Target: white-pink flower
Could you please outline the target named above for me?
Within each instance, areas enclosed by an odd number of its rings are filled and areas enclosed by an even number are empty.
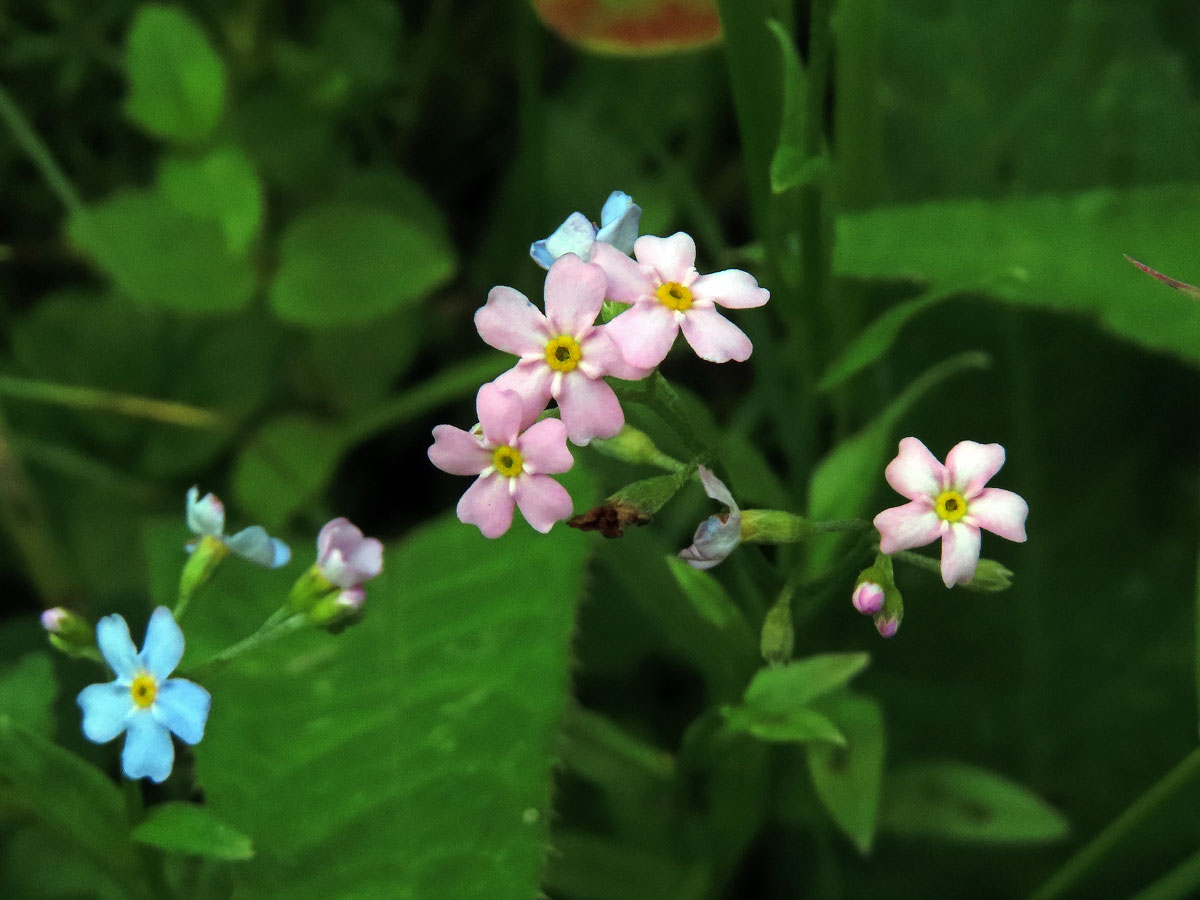
[[[545,315],[519,291],[502,285],[491,289],[486,304],[475,313],[475,324],[483,340],[495,348],[521,356],[518,364],[495,380],[496,386],[520,394],[528,414],[536,416],[553,396],[571,442],[582,445],[594,438],[615,437],[625,422],[617,396],[601,376],[610,375],[631,380],[645,377],[649,372],[630,366],[610,337],[606,326],[594,325],[605,298],[606,280],[603,270],[567,253],[552,264],[545,281]]]
[[[344,590],[358,587],[366,581],[376,577],[381,573],[383,564],[383,545],[378,539],[365,537],[361,530],[344,517],[338,517],[324,524],[317,537],[318,554],[316,563],[322,575],[332,584]]]
[[[572,513],[572,502],[565,488],[549,476],[569,470],[574,462],[566,444],[566,426],[556,418],[530,424],[537,414],[527,415],[521,396],[490,383],[481,387],[476,397],[480,428],[470,432],[445,424],[433,428],[434,443],[427,452],[434,465],[451,474],[479,476],[458,502],[457,513],[460,520],[477,526],[486,537],[497,538],[509,529],[516,505],[533,528],[543,533]]]
[[[946,587],[972,580],[979,560],[981,528],[1013,541],[1026,541],[1025,521],[1029,510],[1025,500],[1011,491],[984,487],[1005,463],[1005,451],[1001,445],[963,441],[951,449],[943,466],[917,437],[907,437],[900,441],[898,456],[889,463],[884,474],[889,484],[911,502],[882,511],[873,520],[881,536],[880,551],[887,555],[942,539],[941,571]]]
[[[733,268],[701,276],[694,267],[696,251],[694,240],[682,231],[667,238],[643,236],[634,243],[636,262],[610,245],[595,244],[591,261],[603,268],[608,277],[608,299],[634,304],[608,324],[609,332],[630,364],[650,370],[666,357],[680,329],[697,355],[710,362],[745,361],[752,353],[751,339],[716,310],[716,305],[728,308],[747,308],[763,306],[771,295],[750,274]]]

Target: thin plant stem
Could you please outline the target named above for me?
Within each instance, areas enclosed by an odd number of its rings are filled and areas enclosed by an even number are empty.
[[[1070,889],[1117,846],[1133,834],[1152,813],[1200,774],[1200,748],[1196,748],[1149,789],[1140,796],[1095,838],[1079,851],[1044,884],[1030,896],[1030,900],[1054,900]]]
[[[40,173],[48,186],[71,213],[83,208],[83,201],[74,186],[56,161],[46,145],[5,89],[0,85],[0,118],[12,134],[18,145],[23,149]]]
[[[1165,875],[1132,897],[1131,900],[1185,900],[1196,897],[1200,886],[1200,851],[1197,851]]]
[[[238,658],[267,644],[308,625],[308,619],[302,614],[293,614],[290,610],[281,609],[268,618],[257,631],[197,665],[189,674],[210,674]]]
[[[220,414],[209,410],[177,402],[161,400],[84,386],[60,384],[11,376],[0,376],[0,396],[94,411],[107,412],[187,427],[220,430],[232,429],[232,422]]]

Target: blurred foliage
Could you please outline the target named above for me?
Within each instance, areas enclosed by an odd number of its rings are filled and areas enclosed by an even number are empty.
[[[0,517],[5,616],[0,623],[0,895],[25,898],[501,896],[588,900],[822,897],[1004,898],[1027,895],[1196,744],[1194,625],[1200,309],[1123,261],[1122,252],[1192,284],[1200,278],[1200,10],[1185,0],[837,1],[829,85],[814,77],[808,4],[768,0],[693,2],[518,3],[212,0],[175,4],[49,0],[0,7]],[[985,538],[984,551],[1017,573],[1005,594],[946,593],[935,574],[896,565],[907,609],[900,635],[886,643],[850,608],[856,545],[827,535],[809,549],[744,547],[709,574],[670,560],[714,505],[690,482],[646,525],[615,542],[558,528],[545,539],[522,527],[494,543],[444,516],[466,484],[432,471],[424,454],[435,423],[471,424],[475,389],[509,364],[476,339],[470,317],[495,283],[538,297],[542,276],[525,251],[576,208],[594,216],[610,189],[628,190],[644,208],[643,232],[695,234],[702,268],[751,267],[774,297],[761,313],[735,314],[757,345],[748,365],[717,367],[673,356],[664,369],[738,501],[843,519],[896,503],[879,473],[900,436],[915,433],[939,456],[960,439],[1003,442],[1009,462],[996,481],[1030,501],[1029,544]],[[139,632],[152,604],[173,599],[183,552],[182,496],[193,482],[223,495],[232,520],[290,534],[297,561],[277,575],[228,564],[190,614],[184,673],[265,620],[310,558],[315,529],[339,513],[389,542],[385,576],[372,584],[366,621],[340,635],[299,635],[204,679],[216,699],[207,735],[164,787],[117,785],[116,748],[85,743],[73,698],[96,668],[50,655],[33,620],[39,608],[64,602],[92,617],[119,610]],[[1194,880],[1198,785],[1187,784],[1112,851],[1075,893],[1114,896]],[[654,472],[580,448],[569,482],[577,512]],[[763,670],[756,656],[761,623],[793,570],[796,663]],[[695,455],[654,411],[629,403],[629,419],[679,460]],[[825,292],[797,238],[820,225],[834,248]],[[711,42],[720,23],[728,44],[655,58],[646,51]],[[80,402],[79,388],[112,391],[122,403]]]

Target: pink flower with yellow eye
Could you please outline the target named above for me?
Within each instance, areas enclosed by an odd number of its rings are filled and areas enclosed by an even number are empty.
[[[1005,451],[1001,445],[963,441],[951,449],[943,466],[917,437],[906,437],[900,441],[898,456],[889,463],[884,474],[889,484],[911,502],[880,512],[873,521],[881,536],[880,551],[888,555],[942,539],[941,570],[946,587],[972,580],[980,555],[981,528],[1018,543],[1026,540],[1025,522],[1029,509],[1024,499],[1011,491],[984,487],[1005,463]]]
[[[488,383],[481,387],[476,398],[480,427],[470,432],[445,424],[433,428],[434,443],[427,453],[435,466],[451,474],[479,476],[458,502],[457,515],[462,522],[476,525],[487,538],[497,538],[511,526],[514,508],[519,508],[530,525],[539,532],[548,532],[554,523],[572,515],[572,502],[567,490],[549,475],[568,471],[574,463],[566,444],[566,427],[559,419],[547,419],[530,424],[537,414],[527,415],[521,396]]]
[[[744,361],[752,354],[752,341],[735,325],[719,313],[715,307],[746,308],[763,306],[771,296],[750,274],[733,268],[702,276],[695,269],[696,245],[688,234],[680,232],[667,238],[643,236],[633,244],[636,261],[606,244],[596,244],[592,252],[592,262],[602,267],[608,277],[608,299],[631,303],[632,307],[614,318],[607,327],[629,364],[650,370],[663,361],[680,330],[697,355],[710,362]]]
[[[607,375],[636,380],[649,374],[629,365],[604,326],[594,325],[605,298],[606,281],[604,271],[568,253],[552,263],[545,282],[545,315],[519,291],[503,286],[494,287],[474,318],[482,339],[495,348],[521,356],[516,366],[495,379],[496,386],[520,394],[527,413],[536,417],[552,398],[557,401],[567,434],[573,443],[585,445],[593,438],[613,438],[624,424],[624,415],[615,392],[601,377]]]

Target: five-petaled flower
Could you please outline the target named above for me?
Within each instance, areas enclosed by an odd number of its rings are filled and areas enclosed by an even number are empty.
[[[492,288],[485,305],[476,312],[475,322],[480,335],[490,346],[521,356],[517,365],[494,380],[498,387],[521,395],[527,416],[534,417],[554,398],[571,442],[582,445],[596,437],[607,438],[617,435],[624,423],[624,414],[614,391],[602,378],[605,374],[627,379],[643,378],[649,372],[631,367],[608,334],[608,327],[594,324],[605,298],[606,280],[603,270],[568,253],[553,264],[545,280],[545,316],[521,293],[505,285]]]
[[[703,570],[715,566],[727,558],[741,542],[741,510],[725,484],[710,470],[703,466],[698,466],[697,470],[706,493],[710,498],[725,504],[728,508],[727,514],[710,516],[697,528],[691,545],[677,554],[694,568]]]
[[[1028,505],[1019,495],[1006,490],[984,487],[1006,461],[1002,445],[963,441],[951,449],[943,466],[917,437],[907,437],[899,442],[899,452],[884,471],[888,483],[911,502],[882,511],[873,520],[881,536],[880,551],[888,555],[942,539],[941,573],[947,587],[972,580],[979,558],[981,528],[1013,541],[1025,542]]]
[[[531,424],[537,413],[529,415],[519,395],[487,383],[477,393],[478,428],[470,432],[445,424],[433,428],[434,443],[427,453],[435,466],[452,474],[479,476],[458,502],[457,513],[461,521],[476,525],[487,538],[499,537],[509,529],[516,505],[533,528],[543,533],[572,513],[572,502],[565,488],[549,476],[569,470],[574,462],[566,443],[566,428],[561,420],[547,419]]]
[[[267,568],[278,568],[288,563],[292,552],[283,541],[269,536],[265,529],[257,525],[248,527],[230,536],[224,536],[225,514],[223,503],[213,493],[208,493],[201,500],[198,488],[194,486],[188,490],[186,505],[186,518],[189,529],[201,538],[210,537],[219,541],[235,554]]]
[[[593,248],[592,261],[603,268],[608,277],[608,299],[631,303],[632,307],[614,318],[607,329],[631,365],[650,370],[664,360],[680,330],[697,355],[710,362],[745,361],[752,353],[752,342],[739,328],[719,313],[715,307],[747,308],[763,306],[769,299],[769,291],[760,287],[752,275],[740,270],[730,269],[700,276],[695,268],[696,245],[690,236],[681,232],[666,238],[643,236],[633,245],[637,262],[608,245],[598,244]]]
[[[324,578],[347,594],[346,605],[361,608],[366,595],[360,585],[381,573],[383,565],[383,545],[378,539],[364,537],[363,532],[343,516],[332,520],[322,527],[317,538],[318,555],[316,564]]]
[[[212,700],[207,690],[186,679],[169,678],[184,653],[184,637],[168,608],[158,607],[150,617],[142,650],[138,654],[124,619],[119,615],[107,615],[96,624],[96,639],[102,656],[117,677],[112,682],[87,686],[76,698],[83,714],[82,727],[85,737],[96,743],[107,743],[125,731],[126,737],[122,755],[122,770],[131,779],[147,777],[156,782],[164,782],[173,767],[174,755],[171,732],[192,746],[201,740]]]
[[[637,234],[642,210],[627,193],[613,190],[602,208],[600,227],[595,226],[582,212],[574,212],[548,238],[532,243],[529,254],[542,268],[549,269],[555,260],[571,252],[587,262],[596,243],[610,244],[625,254],[631,253]]]

